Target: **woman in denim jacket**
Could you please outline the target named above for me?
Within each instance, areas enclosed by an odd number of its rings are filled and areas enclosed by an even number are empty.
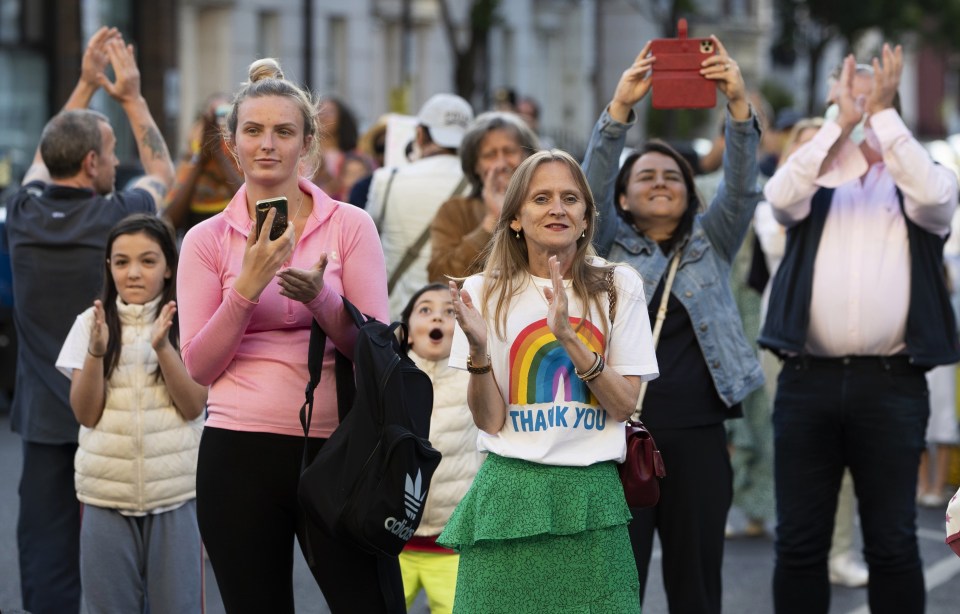
[[[620,79],[615,94],[595,126],[583,166],[597,199],[599,215],[595,244],[598,252],[611,260],[629,263],[641,273],[652,322],[659,306],[671,258],[680,257],[657,350],[661,377],[650,383],[643,405],[643,421],[656,439],[667,469],[657,507],[634,510],[630,530],[640,581],[642,602],[655,529],[661,538],[664,583],[671,613],[721,612],[721,573],[726,516],[732,500],[732,477],[723,420],[741,415],[740,403],[747,394],[762,385],[763,376],[754,350],[745,338],[729,282],[731,264],[745,236],[760,194],[757,184],[757,151],[760,135],[759,124],[747,100],[742,75],[718,39],[713,37],[718,53],[703,61],[701,72],[728,100],[725,126],[724,179],[711,206],[704,211],[696,191],[691,167],[672,147],[654,139],[629,156],[618,174],[617,165],[627,131],[637,120],[631,108],[650,91],[650,69],[656,65],[648,43]]]

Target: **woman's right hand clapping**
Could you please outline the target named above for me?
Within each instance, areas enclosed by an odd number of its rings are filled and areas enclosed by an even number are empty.
[[[286,232],[275,240],[270,240],[269,236],[276,210],[272,208],[268,213],[263,224],[263,230],[257,238],[256,228],[251,226],[244,252],[241,271],[234,283],[234,289],[245,298],[251,301],[257,301],[265,288],[292,254],[295,243],[295,233],[293,223],[289,221]]]
[[[487,353],[487,327],[482,315],[474,305],[472,298],[468,292],[460,290],[455,281],[450,281],[449,286],[457,323],[463,331],[469,344],[471,356],[481,356]]]

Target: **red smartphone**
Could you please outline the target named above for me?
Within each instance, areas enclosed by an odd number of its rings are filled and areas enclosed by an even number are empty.
[[[651,41],[651,54],[656,58],[652,70],[652,106],[656,109],[679,109],[714,108],[717,102],[716,83],[700,75],[701,62],[717,51],[713,40],[709,38],[687,38],[687,20],[682,18],[678,21],[678,37],[674,39],[655,39]]]
[[[277,211],[271,227],[269,236],[270,240],[276,240],[286,231],[287,223],[287,198],[282,196],[273,198],[256,201],[256,235],[258,239],[267,214],[271,208],[275,208]]]

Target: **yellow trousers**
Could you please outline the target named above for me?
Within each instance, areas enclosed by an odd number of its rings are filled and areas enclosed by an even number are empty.
[[[422,588],[426,593],[431,614],[451,614],[453,609],[459,559],[458,554],[404,550],[399,556],[407,608],[410,608]]]

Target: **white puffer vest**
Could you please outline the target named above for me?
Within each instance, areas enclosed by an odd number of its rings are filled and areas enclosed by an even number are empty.
[[[157,356],[151,345],[151,331],[160,297],[144,305],[128,305],[117,299],[123,341],[119,362],[106,386],[105,406],[100,420],[94,428],[80,427],[78,450],[75,459],[75,483],[78,499],[84,503],[136,513],[147,513],[155,509],[173,506],[196,497],[197,454],[203,425],[203,416],[187,423],[175,408],[163,380],[155,378],[154,373],[158,368]],[[92,321],[92,309],[82,315]]]
[[[423,517],[415,535],[420,536],[435,536],[441,533],[454,510],[468,490],[485,457],[477,448],[478,431],[466,402],[466,393],[469,380],[469,372],[448,367],[446,359],[439,361],[424,360],[411,351],[410,355],[420,369],[430,377],[434,388],[434,403],[431,419],[429,440],[433,446],[442,453],[442,459],[431,480]]]

